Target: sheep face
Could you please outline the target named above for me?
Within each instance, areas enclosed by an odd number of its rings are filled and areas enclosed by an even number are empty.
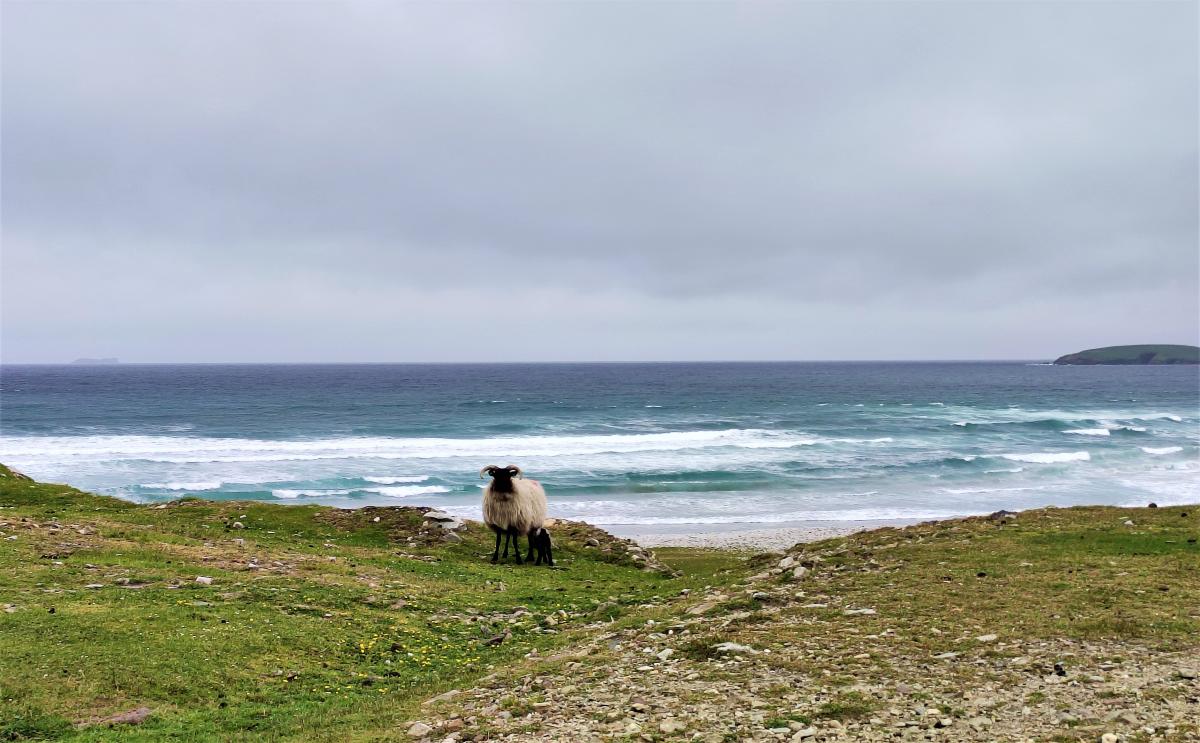
[[[506,467],[489,466],[484,468],[480,473],[481,479],[485,474],[493,478],[490,488],[493,495],[499,500],[506,500],[516,491],[512,480],[521,478],[522,474],[520,468],[514,465],[510,465]]]

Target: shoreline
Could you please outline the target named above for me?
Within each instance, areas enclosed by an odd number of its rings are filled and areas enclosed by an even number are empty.
[[[630,539],[645,548],[674,547],[739,550],[784,550],[798,543],[813,542],[885,527],[903,527],[932,520],[931,519],[878,519],[854,521],[830,521],[750,522],[722,524],[607,524],[600,527],[615,536]]]

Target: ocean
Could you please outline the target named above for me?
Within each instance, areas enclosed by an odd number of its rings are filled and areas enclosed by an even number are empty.
[[[355,507],[367,505],[430,505],[477,519],[483,465],[516,463],[547,488],[552,516],[608,525],[700,525],[929,518],[1071,504],[1161,505],[1200,502],[1200,367],[1078,367],[1019,362],[959,363],[828,363],[222,365],[4,366],[0,369],[0,460],[34,477],[149,504],[186,496]]]

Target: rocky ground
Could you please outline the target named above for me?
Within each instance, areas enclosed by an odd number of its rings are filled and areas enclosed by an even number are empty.
[[[470,740],[533,741],[685,740],[872,741],[897,740],[992,741],[1200,741],[1200,638],[1147,632],[1151,609],[1141,619],[1115,624],[1063,594],[1056,602],[1018,596],[1000,606],[972,606],[971,595],[1019,588],[1019,579],[983,588],[1000,575],[970,570],[974,561],[968,548],[929,563],[944,573],[932,587],[933,602],[894,596],[884,603],[863,600],[876,585],[906,591],[899,578],[924,566],[898,551],[976,542],[1002,530],[1019,533],[1021,519],[1008,515],[1003,524],[982,519],[877,532],[758,558],[764,569],[739,583],[681,596],[639,623],[608,631],[596,624],[597,637],[553,658],[532,658],[510,672],[494,674],[478,687],[433,698],[406,731],[410,738],[451,742]],[[1190,551],[1178,574],[1158,573],[1155,581],[1131,590],[1140,596],[1186,591],[1178,612],[1162,612],[1163,623],[1200,619],[1195,561]],[[1137,572],[1134,561],[1089,559],[1070,552],[1063,565],[1043,567],[1044,572],[1088,576],[1104,591],[1125,591],[1125,580]],[[1024,560],[1013,567],[1018,575],[1040,569]],[[1182,577],[1191,582],[1159,584]]]

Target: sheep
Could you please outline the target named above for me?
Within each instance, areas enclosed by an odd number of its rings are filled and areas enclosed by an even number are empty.
[[[496,563],[499,558],[501,534],[505,536],[504,558],[507,556],[510,539],[515,552],[515,559],[518,564],[523,563],[518,540],[524,534],[529,540],[528,560],[534,560],[535,550],[538,554],[538,565],[544,555],[548,564],[553,565],[548,531],[543,535],[547,509],[545,491],[537,481],[524,479],[521,469],[514,465],[503,467],[488,465],[479,472],[481,480],[485,475],[492,477],[492,482],[485,487],[483,497],[483,515],[485,524],[497,535],[491,562]]]

